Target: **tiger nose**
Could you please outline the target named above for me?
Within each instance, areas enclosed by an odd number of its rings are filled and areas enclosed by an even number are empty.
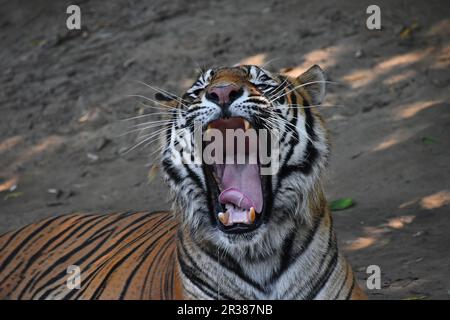
[[[237,99],[243,94],[243,88],[233,84],[226,84],[228,85],[223,85],[210,87],[207,91],[206,96],[207,99],[221,106],[229,105],[230,104]]]

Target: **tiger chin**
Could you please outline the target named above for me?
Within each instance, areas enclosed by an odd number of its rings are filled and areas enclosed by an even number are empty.
[[[173,196],[173,212],[145,213],[118,213],[106,215],[68,215],[45,220],[0,237],[0,298],[21,299],[363,299],[367,298],[356,282],[352,269],[338,249],[331,217],[320,180],[329,156],[328,134],[318,110],[325,95],[325,77],[321,68],[315,65],[297,78],[272,73],[253,64],[209,69],[202,72],[191,87],[180,97],[159,91],[154,97],[167,108],[170,118],[161,136],[161,169]],[[276,170],[264,175],[268,165],[259,158],[253,163],[186,161],[186,150],[204,151],[210,145],[194,138],[198,132],[206,133],[212,129],[222,133],[229,131],[268,130],[269,136],[257,135],[258,140],[277,147]],[[77,290],[67,288],[67,265],[79,266],[84,279]],[[224,156],[236,157],[224,143]],[[243,151],[248,155],[248,142]]]

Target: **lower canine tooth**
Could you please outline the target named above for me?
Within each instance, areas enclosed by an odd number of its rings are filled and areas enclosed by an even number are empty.
[[[229,213],[227,212],[223,213],[225,212],[219,212],[218,217],[222,224],[224,225],[228,225],[229,217]]]
[[[256,216],[255,210],[252,206],[249,211],[249,220],[252,224],[255,220]]]
[[[208,137],[209,137],[211,132],[212,126],[209,124],[207,127],[206,131],[205,132],[205,136]]]
[[[251,127],[250,123],[246,120],[244,120],[245,130],[246,131]]]

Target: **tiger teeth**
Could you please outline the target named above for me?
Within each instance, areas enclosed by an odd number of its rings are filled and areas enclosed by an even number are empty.
[[[226,210],[225,214],[224,212],[220,212],[218,213],[218,217],[220,221],[223,225],[228,225],[229,218],[229,214]]]
[[[245,131],[246,131],[251,128],[251,124],[246,120],[244,118],[244,123]]]
[[[252,206],[249,211],[249,219],[250,223],[253,223],[255,221],[256,215],[255,209]]]
[[[209,137],[211,132],[211,129],[213,129],[212,125],[210,124],[209,123],[205,132],[206,137]]]

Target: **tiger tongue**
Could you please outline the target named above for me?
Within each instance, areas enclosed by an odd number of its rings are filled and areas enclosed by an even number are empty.
[[[253,206],[257,212],[261,214],[263,203],[262,188],[259,167],[257,164],[225,164],[223,167],[223,171],[221,180],[224,191],[223,190],[219,196],[219,201],[223,204],[233,204],[237,207],[248,210]]]

